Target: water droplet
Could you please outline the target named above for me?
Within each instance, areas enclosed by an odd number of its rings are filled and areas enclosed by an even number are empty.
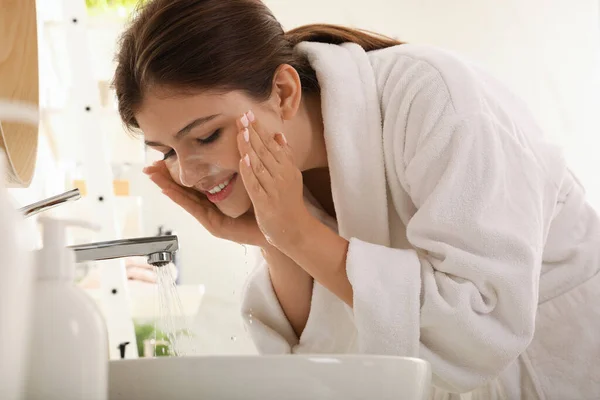
[[[236,293],[236,292],[234,289],[232,293],[234,296]]]
[[[231,341],[235,342],[237,340],[236,336],[231,336]]]

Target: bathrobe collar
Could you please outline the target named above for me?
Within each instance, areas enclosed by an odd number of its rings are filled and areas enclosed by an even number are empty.
[[[387,198],[387,189],[384,160],[380,103],[373,69],[366,52],[358,45],[351,43],[341,45],[307,42],[298,45],[296,49],[307,56],[311,66],[315,69],[321,90],[321,99],[325,138],[333,196],[338,223],[339,234],[346,239],[357,238],[368,242],[385,246],[390,246]]]

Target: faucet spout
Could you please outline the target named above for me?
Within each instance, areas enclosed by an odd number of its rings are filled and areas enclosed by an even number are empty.
[[[174,253],[179,249],[177,236],[171,235],[169,236],[162,236],[115,240],[71,246],[69,248],[73,250],[75,254],[76,262],[94,261],[136,256],[144,256],[148,257],[148,263],[155,266],[161,267],[173,261]],[[24,207],[19,210],[25,217],[29,217],[57,206],[69,201],[79,200],[82,197],[78,188],[73,190],[48,198]]]
[[[70,246],[69,248],[74,251],[76,262],[94,261],[136,256],[144,256],[148,257],[148,263],[155,266],[160,267],[172,262],[174,253],[179,249],[177,236],[171,235],[169,236],[163,236],[136,238],[101,242]]]
[[[29,217],[37,214],[60,205],[66,202],[70,201],[74,201],[80,199],[81,195],[79,189],[73,189],[73,190],[51,197],[23,207],[19,210],[25,217]]]

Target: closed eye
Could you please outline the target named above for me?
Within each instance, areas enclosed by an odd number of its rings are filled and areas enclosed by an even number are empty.
[[[166,160],[171,157],[175,155],[175,151],[172,149],[171,150],[164,154],[163,161]]]
[[[219,138],[221,133],[221,129],[218,129],[212,133],[209,137],[202,139],[196,139],[200,144],[206,145],[211,143],[215,141]],[[164,154],[163,160],[166,160],[177,154],[175,152],[172,148],[171,150]]]
[[[217,130],[213,132],[213,134],[206,138],[202,139],[197,139],[198,141],[199,142],[203,144],[207,144],[211,143],[215,141],[219,138],[221,133],[221,129],[217,129]]]

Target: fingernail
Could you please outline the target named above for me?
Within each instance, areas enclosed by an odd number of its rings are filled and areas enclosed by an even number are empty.
[[[144,174],[148,174],[149,167],[148,169],[148,167],[144,167],[142,170],[142,171]]]
[[[240,120],[243,126],[243,127],[247,128],[249,124],[248,118],[245,113],[241,118]]]
[[[247,142],[249,142],[249,131],[246,127],[246,129],[244,129],[243,134],[244,140]]]
[[[279,134],[281,137],[284,143],[286,144],[288,143],[286,138],[284,134],[283,133],[279,133]]]
[[[247,154],[244,156],[244,160],[247,166],[250,167],[250,159],[248,154]]]
[[[247,112],[247,116],[250,123],[253,123],[255,120],[255,116],[252,111],[253,110],[250,110]]]

